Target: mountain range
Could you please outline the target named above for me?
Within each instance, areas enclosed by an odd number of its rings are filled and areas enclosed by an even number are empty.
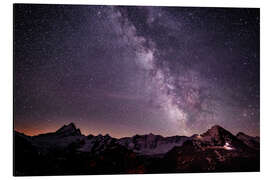
[[[37,135],[38,136],[28,136],[14,130],[14,175],[18,176],[37,175],[68,175],[91,174],[120,174],[153,173],[210,172],[229,172],[260,171],[260,141],[259,137],[253,137],[240,132],[236,136],[220,126],[216,125],[200,135],[195,134],[189,137],[185,136],[178,136],[164,137],[160,135],[149,134],[143,135],[137,135],[130,137],[118,138],[114,138],[109,135],[90,135],[86,136],[81,133],[80,129],[76,128],[74,122],[63,126],[55,132]]]

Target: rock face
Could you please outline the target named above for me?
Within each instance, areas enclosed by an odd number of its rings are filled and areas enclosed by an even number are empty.
[[[81,134],[81,133],[80,129],[76,129],[76,127],[74,123],[70,123],[69,125],[65,125],[56,131],[56,134],[62,136],[80,136]]]
[[[208,144],[209,145],[215,146],[219,146],[223,145],[227,142],[232,143],[233,139],[234,141],[234,136],[228,131],[221,127],[217,125],[214,126],[206,132],[201,135],[204,142]]]
[[[65,150],[70,146],[78,145],[76,146],[78,146],[83,143],[83,139],[86,137],[81,134],[81,132],[79,128],[78,130],[74,124],[75,123],[71,123],[63,126],[55,132],[50,133],[42,134],[28,138],[31,143],[38,149],[39,153],[45,154],[52,151],[57,149],[60,150]]]
[[[248,147],[259,150],[260,146],[260,142],[258,141],[260,141],[259,137],[252,137],[245,134],[241,132],[239,132],[236,137],[247,145]]]
[[[246,143],[223,128],[219,126],[214,126],[206,132],[201,135],[194,136],[194,138],[185,142],[181,147],[174,147],[171,151],[167,153],[165,157],[165,161],[168,166],[168,171],[173,172],[213,172],[254,171],[259,171],[260,167],[259,159],[260,155],[259,149],[247,145]]]
[[[242,150],[246,148],[246,145],[240,140],[235,136],[225,129],[220,126],[216,125],[212,127],[204,133],[202,135],[198,135],[193,138],[193,142],[197,144],[197,146],[208,148],[206,147],[225,147],[234,149],[237,148],[238,150]]]
[[[190,137],[182,136],[163,137],[159,135],[150,134],[144,135],[138,135],[117,139],[107,135],[100,135],[96,136],[90,135],[86,136],[81,133],[80,129],[77,129],[73,122],[68,125],[65,125],[55,132],[30,137],[15,131],[14,134],[14,148],[15,162],[14,175],[20,176],[27,175],[51,175],[82,174],[111,174],[134,173],[150,173],[205,172],[220,172],[243,171],[259,171],[260,165],[259,160],[260,154],[259,147],[259,138],[249,136],[243,133],[239,133],[235,136],[220,126],[214,126],[204,133],[200,135],[194,135]]]
[[[116,139],[111,137],[108,135],[103,136],[101,135],[96,136],[90,135],[84,138],[84,142],[82,146],[77,150],[80,152],[87,152],[93,154],[99,154],[109,148],[110,147],[119,145],[116,143]]]
[[[122,138],[118,140],[119,144],[120,144],[131,150],[132,150],[137,153],[147,155],[153,155],[164,154],[166,153],[174,147],[177,146],[182,146],[182,145],[186,140],[191,139],[190,137],[182,136],[163,137],[159,135],[149,134],[147,135],[138,135],[131,137]]]

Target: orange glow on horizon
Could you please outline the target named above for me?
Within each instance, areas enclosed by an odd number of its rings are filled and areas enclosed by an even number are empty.
[[[16,126],[16,124],[14,130],[18,132],[22,133],[28,136],[36,136],[42,134],[50,133],[55,132],[62,127],[62,125],[48,126],[37,127],[36,125],[35,127],[29,126]],[[76,128],[78,128],[80,129],[82,134],[87,136],[91,134],[96,136],[100,134],[103,135],[109,134],[112,137],[119,138],[128,136],[121,132],[113,132],[110,130],[106,132],[107,131],[103,131],[99,128],[90,129],[88,128],[82,128],[78,127],[75,123]],[[70,123],[66,123],[66,125],[68,124]],[[103,128],[104,130],[106,129],[104,128]],[[47,128],[44,128],[45,127]]]
[[[102,124],[95,124],[95,127],[93,124],[87,125],[85,124],[75,123],[76,128],[80,129],[82,134],[86,136],[91,135],[89,134],[96,136],[100,134],[104,136],[104,135],[108,134],[112,137],[117,138],[127,137],[131,137],[137,134],[142,135],[151,133],[160,135],[165,137],[177,135],[182,135],[180,134],[165,134],[158,130],[154,132],[147,131],[143,130],[138,131],[138,129],[131,129],[123,127],[122,128],[118,126],[118,128],[109,126],[110,125]],[[65,123],[55,123],[52,122],[48,123],[36,125],[14,124],[15,125],[14,130],[29,136],[35,136],[41,134],[51,133],[55,132],[65,124],[66,125],[67,125],[71,122]],[[245,132],[244,133],[251,136],[259,136],[259,133]],[[236,131],[231,133],[236,134],[240,131]]]

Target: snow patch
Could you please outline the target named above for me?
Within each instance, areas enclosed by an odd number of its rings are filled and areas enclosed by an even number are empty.
[[[234,149],[227,141],[223,147],[224,149],[229,150],[234,150]]]

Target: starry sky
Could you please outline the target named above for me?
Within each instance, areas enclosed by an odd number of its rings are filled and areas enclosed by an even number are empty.
[[[14,129],[29,135],[34,135],[54,131],[63,125],[72,122],[86,135],[91,134],[109,134],[114,137],[120,137],[151,133],[167,136],[178,135],[190,135],[203,132],[215,124],[221,125],[233,133],[242,132],[255,136],[259,135],[260,75],[259,71],[260,63],[259,44],[260,20],[259,9],[253,8],[216,8],[121,6],[59,5],[46,5],[14,4]]]

